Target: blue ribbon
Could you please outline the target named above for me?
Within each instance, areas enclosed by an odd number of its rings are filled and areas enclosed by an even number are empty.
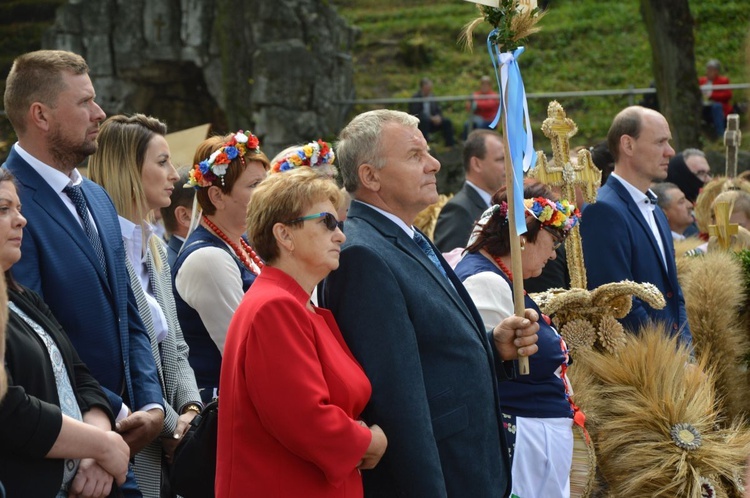
[[[524,86],[517,60],[524,51],[525,47],[518,47],[515,51],[501,53],[498,46],[491,41],[497,32],[496,28],[488,35],[487,42],[488,52],[494,69],[499,89],[501,105],[490,127],[494,129],[497,125],[504,109],[506,116],[506,125],[507,141],[510,149],[508,153],[511,159],[514,175],[513,195],[515,210],[514,222],[519,235],[527,231],[523,206],[523,176],[531,167],[535,156],[526,95]]]

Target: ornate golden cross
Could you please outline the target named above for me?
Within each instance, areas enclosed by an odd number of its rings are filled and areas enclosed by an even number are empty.
[[[569,139],[577,133],[578,129],[574,121],[567,117],[563,107],[556,101],[551,101],[548,107],[548,118],[542,123],[542,132],[551,140],[554,164],[549,164],[543,152],[537,151],[537,166],[529,171],[528,176],[552,187],[560,187],[564,199],[575,202],[576,187],[580,187],[584,198],[588,202],[595,202],[597,190],[601,183],[601,172],[593,163],[590,152],[584,149],[578,152],[576,164],[572,164],[570,156]],[[575,227],[568,236],[565,243],[568,268],[571,280],[571,288],[587,289],[587,284],[579,228]]]
[[[726,166],[725,175],[729,178],[734,178],[737,174],[738,153],[741,142],[741,132],[739,128],[739,114],[730,114],[727,118],[727,128],[724,134],[724,144],[726,148]]]
[[[714,207],[716,225],[709,225],[709,235],[717,237],[719,245],[722,249],[727,250],[731,247],[732,242],[731,237],[739,233],[738,224],[733,224],[728,222],[734,207],[734,202],[717,202]]]

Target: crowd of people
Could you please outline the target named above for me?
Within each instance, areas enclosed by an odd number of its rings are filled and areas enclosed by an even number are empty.
[[[530,296],[525,297],[523,317],[514,312],[504,145],[498,133],[487,128],[489,98],[475,101],[483,123],[472,123],[464,146],[465,186],[442,210],[433,242],[413,225],[418,214],[438,200],[436,177],[441,165],[430,153],[426,135],[440,129],[448,145],[454,130],[434,102],[422,101],[410,113],[380,109],[359,114],[341,130],[336,148],[321,140],[291,146],[269,160],[250,129],[208,138],[198,145],[191,168],[179,171],[173,166],[164,123],[144,114],[106,116],[98,104],[85,59],[66,51],[42,50],[17,57],[5,83],[4,107],[18,138],[0,172],[0,256],[6,283],[5,369],[1,371],[0,402],[0,496],[82,496],[173,497],[169,474],[175,452],[206,404],[220,398],[215,486],[216,496],[340,497],[455,496],[550,498],[569,496],[574,425],[584,425],[566,372],[571,359],[565,341]],[[521,235],[523,279],[539,277],[558,256],[569,231],[581,224],[590,287],[625,279],[655,284],[668,301],[663,311],[635,302],[623,323],[631,330],[648,321],[665,321],[685,344],[692,342],[674,262],[673,236],[684,233],[693,201],[676,183],[663,183],[657,200],[650,187],[672,172],[669,124],[660,113],[634,105],[615,116],[607,141],[614,168],[596,202],[581,210],[539,182],[526,181],[523,207],[528,231]],[[680,167],[705,183],[711,175],[688,149]],[[530,358],[531,375],[518,375],[517,358]],[[678,224],[655,207],[657,203],[682,215]],[[163,220],[170,240],[164,241],[156,228],[157,213]],[[424,79],[419,97],[431,95],[431,81]]]

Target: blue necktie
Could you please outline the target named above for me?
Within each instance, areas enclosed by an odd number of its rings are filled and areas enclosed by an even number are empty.
[[[99,235],[92,225],[89,215],[88,207],[80,186],[68,185],[62,191],[71,199],[82,222],[84,231],[94,250],[106,277],[107,269],[103,249]]]
[[[418,231],[414,231],[413,239],[419,247],[427,256],[433,264],[450,283],[450,279],[449,279],[445,270],[434,251],[426,239]]]

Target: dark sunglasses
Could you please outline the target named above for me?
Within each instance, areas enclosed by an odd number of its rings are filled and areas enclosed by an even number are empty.
[[[556,250],[560,247],[565,240],[567,236],[567,232],[563,232],[557,229],[548,226],[542,225],[542,229],[548,232],[553,238],[553,249]]]
[[[322,213],[313,214],[294,219],[285,223],[286,225],[292,224],[299,223],[304,221],[322,218],[323,223],[328,230],[333,231],[337,228],[342,228],[344,222],[339,222],[333,214],[326,212],[320,212]]]

